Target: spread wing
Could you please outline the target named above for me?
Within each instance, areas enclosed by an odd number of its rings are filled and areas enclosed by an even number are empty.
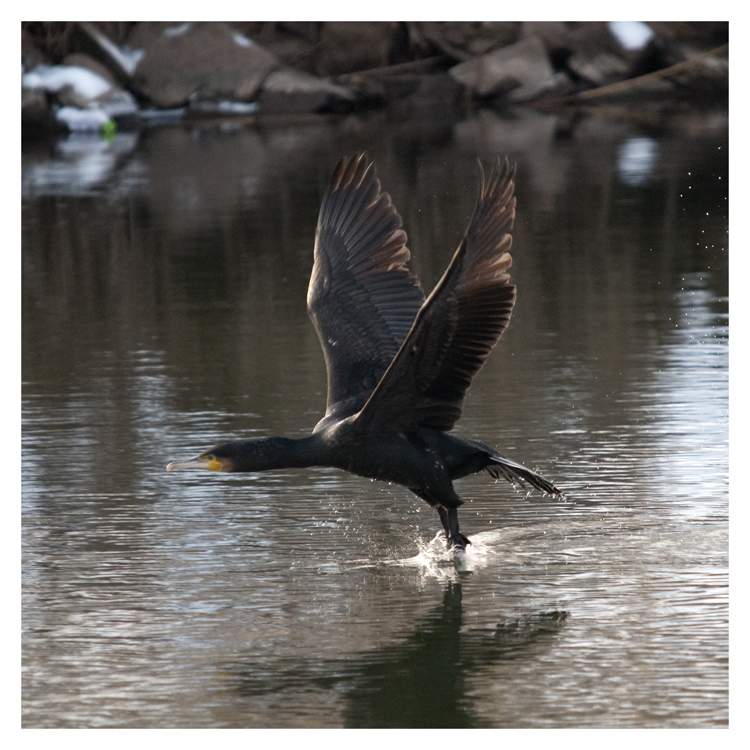
[[[481,368],[509,321],[515,300],[515,286],[511,284],[508,272],[512,262],[510,254],[512,225],[515,217],[514,170],[498,160],[487,182],[480,163],[480,189],[476,207],[467,231],[445,273],[419,312],[410,333],[357,419],[362,428],[394,429],[405,432],[424,427],[448,431],[460,417],[465,394],[473,377]]]
[[[323,200],[317,227],[313,268],[308,291],[308,312],[318,334],[325,356],[328,378],[327,416],[315,429],[319,429],[326,423],[354,414],[361,409],[398,351],[424,301],[424,294],[416,277],[406,266],[410,256],[401,219],[388,194],[382,191],[373,163],[363,154],[339,162]]]

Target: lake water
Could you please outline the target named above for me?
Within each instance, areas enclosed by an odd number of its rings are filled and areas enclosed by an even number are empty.
[[[722,113],[641,118],[622,111],[574,118],[523,112],[508,118],[486,111],[461,122],[396,123],[382,117],[330,119],[263,125],[171,127],[102,142],[74,138],[23,150],[22,359],[23,726],[29,727],[717,727],[728,723],[728,131]],[[263,474],[165,473],[165,465],[227,438],[306,434],[325,411],[325,365],[305,304],[319,200],[339,157],[367,149],[404,220],[415,269],[429,290],[443,272],[471,215],[476,191],[476,160],[508,155],[518,166],[513,272],[519,297],[509,328],[471,388],[456,434],[482,441],[551,478],[568,496],[564,502],[477,476],[455,483],[462,498],[461,529],[474,541],[463,556],[444,552],[437,515],[408,491],[325,469],[276,471]]]

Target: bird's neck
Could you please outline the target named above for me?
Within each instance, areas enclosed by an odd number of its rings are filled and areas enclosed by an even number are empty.
[[[232,458],[232,472],[250,472],[289,468],[298,468],[325,465],[325,457],[322,452],[319,437],[314,434],[304,438],[296,439],[280,437],[274,437],[248,441],[238,441],[234,444],[235,454]]]

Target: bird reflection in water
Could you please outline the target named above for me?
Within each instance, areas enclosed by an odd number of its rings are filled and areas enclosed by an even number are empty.
[[[494,628],[475,629],[463,627],[461,582],[447,585],[444,590],[442,603],[415,625],[413,631],[399,642],[377,649],[341,656],[335,659],[311,659],[309,663],[289,667],[286,663],[259,663],[250,656],[244,663],[226,666],[222,671],[232,675],[233,689],[243,697],[337,689],[337,696],[343,693],[342,722],[344,726],[354,728],[469,728],[482,726],[482,721],[474,712],[467,694],[467,682],[500,662],[528,658],[530,654],[553,647],[556,635],[569,616],[565,610],[543,610],[501,620]]]
[[[167,470],[198,468],[227,472],[252,472],[282,468],[320,466],[335,467],[365,477],[404,485],[438,511],[448,545],[461,549],[471,542],[459,530],[457,509],[463,502],[453,488],[453,481],[484,470],[492,476],[558,496],[563,495],[552,482],[481,443],[448,434],[461,415],[466,391],[510,320],[517,292],[509,277],[511,232],[515,215],[514,170],[498,160],[487,180],[481,166],[478,200],[468,228],[445,273],[427,298],[407,263],[410,257],[400,217],[377,177],[374,164],[363,154],[339,162],[322,202],[316,234],[313,268],[308,291],[308,310],[324,351],[328,377],[327,410],[309,437],[298,439],[275,437],[219,444],[186,461],[169,463]]]

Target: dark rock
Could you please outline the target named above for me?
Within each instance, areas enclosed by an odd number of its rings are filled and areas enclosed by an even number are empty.
[[[22,111],[21,116],[22,132],[23,136],[41,136],[50,133],[54,130],[54,120],[44,91],[40,89],[22,89]]]
[[[535,36],[543,40],[551,62],[556,69],[569,72],[576,81],[580,81],[585,87],[595,87],[620,80],[626,77],[630,65],[623,55],[623,49],[611,33],[605,22],[525,22],[521,32],[524,37]]]
[[[590,86],[597,87],[625,79],[629,68],[629,63],[623,56],[621,46],[611,33],[607,24],[596,22],[583,24],[571,32],[569,39],[573,52],[567,62],[567,67],[574,75],[579,77]]]
[[[390,22],[327,22],[322,27],[315,57],[315,70],[319,76],[332,76],[389,65],[391,51],[396,42],[399,24]]]
[[[261,113],[305,113],[339,111],[351,110],[354,104],[354,96],[347,88],[299,71],[288,69],[279,69],[270,73],[264,82],[258,100]]]
[[[729,33],[728,22],[649,22],[649,26],[661,38],[665,40],[703,46],[707,49],[726,43],[729,39]]]
[[[461,108],[464,91],[464,87],[452,77],[445,72],[431,75],[420,76],[414,89],[409,95],[396,101],[393,106],[393,110],[401,117],[422,122],[439,123],[451,122],[458,118]]]
[[[67,66],[75,66],[85,68],[91,71],[109,82],[113,86],[118,85],[114,77],[107,67],[85,53],[76,52],[68,55],[63,58],[62,65]]]
[[[627,77],[630,66],[621,56],[608,52],[600,52],[595,54],[574,54],[568,61],[568,68],[579,78],[583,80],[592,87],[597,87],[621,80]]]
[[[521,24],[517,22],[411,22],[409,31],[412,42],[423,55],[444,54],[457,61],[465,61],[472,57],[485,54],[493,50],[507,46],[519,40]]]
[[[305,41],[313,45],[317,44],[319,37],[322,24],[319,22],[297,22],[284,21],[275,23],[281,31]]]
[[[253,39],[269,51],[284,65],[311,74],[315,74],[315,56],[321,24],[316,22],[249,22],[247,23],[232,23],[233,28]]]
[[[139,95],[156,105],[165,108],[183,105],[192,97],[216,100],[253,101],[261,85],[269,73],[279,66],[277,59],[269,52],[225,23],[205,23],[163,24],[139,24],[129,39],[131,45],[144,43],[144,55],[133,74],[132,85]]]
[[[278,39],[266,48],[282,63],[287,67],[307,73],[314,74],[315,70],[315,56],[316,46],[304,40],[291,37],[286,37]]]
[[[79,91],[75,86],[70,85],[66,85],[55,91],[55,100],[60,106],[81,109],[89,108],[93,101],[87,96]]]
[[[49,58],[44,54],[36,44],[30,33],[22,28],[21,46],[22,64],[23,70],[29,70],[41,64],[45,64],[50,62]]]
[[[521,24],[520,38],[525,38],[533,36],[540,38],[544,43],[549,54],[554,55],[564,53],[568,56],[575,51],[575,31],[583,24],[571,22],[548,22],[525,22]]]
[[[539,87],[552,78],[554,73],[547,56],[546,49],[540,37],[529,37],[514,44],[456,65],[448,71],[454,79],[465,86],[477,98],[486,98],[502,96],[519,87]]]

